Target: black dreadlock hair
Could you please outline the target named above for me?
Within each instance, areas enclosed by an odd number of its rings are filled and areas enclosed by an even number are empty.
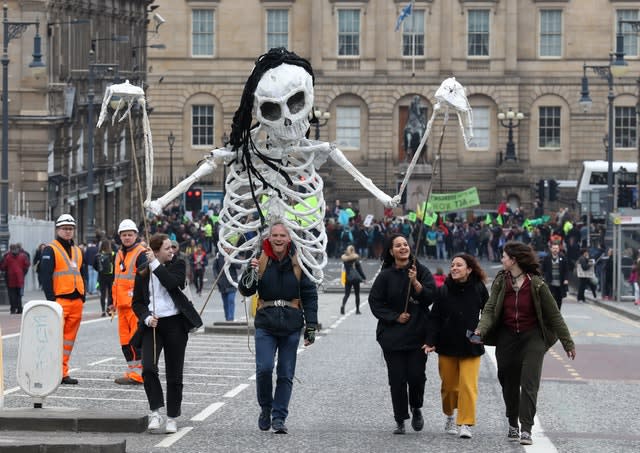
[[[251,137],[251,132],[258,124],[252,125],[252,116],[255,91],[259,82],[266,72],[285,63],[302,67],[311,75],[313,83],[315,80],[313,71],[309,61],[282,47],[271,49],[266,53],[260,56],[255,62],[255,66],[245,85],[239,107],[234,115],[229,142],[233,151],[237,151],[240,156],[235,158],[243,164],[243,171],[247,171],[252,197],[256,205],[259,206],[254,190],[252,176],[258,178],[264,186],[273,188],[281,196],[280,191],[267,182],[264,178],[255,168],[251,160],[252,151],[268,166],[282,175],[289,185],[293,183],[286,172],[278,168],[276,164],[282,161],[270,158],[259,152]],[[261,221],[264,226],[265,220],[262,211],[258,209]]]

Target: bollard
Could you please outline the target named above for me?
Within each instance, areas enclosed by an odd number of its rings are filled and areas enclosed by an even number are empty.
[[[3,363],[3,344],[1,326],[0,327],[0,410],[4,408],[4,382],[3,378],[4,374]]]
[[[62,376],[63,332],[63,315],[61,306],[54,301],[29,301],[24,307],[22,317],[16,372],[18,384],[25,393],[32,397],[35,408],[41,408],[45,397],[54,392],[60,384]]]

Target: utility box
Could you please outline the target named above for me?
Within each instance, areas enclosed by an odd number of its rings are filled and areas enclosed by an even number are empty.
[[[56,302],[37,300],[28,302],[23,309],[20,338],[16,371],[18,384],[22,390],[33,398],[35,407],[41,407],[44,398],[54,392],[61,383],[62,375],[63,331],[63,314],[62,307]]]

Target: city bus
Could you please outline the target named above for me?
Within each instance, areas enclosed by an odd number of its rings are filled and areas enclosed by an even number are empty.
[[[602,191],[607,189],[608,162],[603,160],[597,160],[593,161],[584,161],[580,176],[578,180],[577,193],[577,199],[578,203],[588,202],[582,199],[586,192]],[[632,207],[637,199],[637,162],[613,162],[612,168],[614,173],[614,185],[616,181],[616,173],[618,180],[618,192],[628,189],[630,196],[622,199],[628,199],[627,203],[618,203],[619,207]]]

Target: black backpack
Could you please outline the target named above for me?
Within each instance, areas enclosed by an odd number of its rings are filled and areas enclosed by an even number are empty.
[[[100,253],[97,257],[97,271],[102,274],[109,275],[113,274],[113,264],[112,253]]]

